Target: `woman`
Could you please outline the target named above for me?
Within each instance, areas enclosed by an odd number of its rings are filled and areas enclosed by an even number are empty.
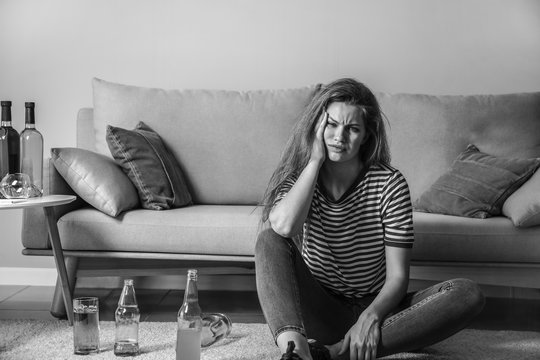
[[[483,295],[474,283],[465,279],[450,280],[419,292],[407,294],[411,248],[414,240],[411,203],[408,186],[402,174],[389,165],[390,157],[381,110],[373,93],[364,85],[352,79],[340,79],[318,90],[295,128],[268,186],[263,203],[264,207],[262,220],[271,226],[259,234],[255,252],[257,289],[263,312],[284,359],[373,359],[394,353],[417,349],[439,341],[459,331],[483,308]]]

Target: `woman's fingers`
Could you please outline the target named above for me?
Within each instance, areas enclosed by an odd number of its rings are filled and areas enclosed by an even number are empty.
[[[317,130],[316,135],[318,139],[322,139],[323,138],[324,130],[326,126],[327,122],[328,114],[325,109],[324,111],[323,109],[323,113],[321,117],[321,122],[320,120],[319,126]]]

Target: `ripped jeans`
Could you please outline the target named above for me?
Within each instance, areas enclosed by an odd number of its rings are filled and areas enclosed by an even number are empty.
[[[281,237],[270,228],[261,232],[257,241],[255,253],[257,289],[260,303],[266,320],[275,339],[284,331],[293,330],[327,345],[338,343],[376,296],[353,299],[337,296],[325,290],[313,276],[302,258],[300,252],[291,239]],[[382,320],[380,341],[377,352],[379,357],[401,352],[416,350],[440,341],[454,334],[465,327],[482,310],[484,303],[484,298],[476,283],[466,279],[454,279],[435,285],[423,290],[407,294],[394,311]]]

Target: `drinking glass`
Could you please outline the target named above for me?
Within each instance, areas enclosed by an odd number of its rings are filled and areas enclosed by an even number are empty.
[[[82,297],[73,300],[73,310],[74,314],[73,325],[74,353],[84,355],[99,352],[99,299],[96,297]]]
[[[232,323],[228,316],[224,314],[220,313],[212,313],[210,314],[203,314],[202,319],[203,326],[201,336],[201,346],[206,347],[211,345],[227,337],[230,333],[232,329]]]
[[[5,198],[10,199],[25,199],[34,197],[38,197],[43,196],[41,192],[36,186],[32,184],[31,178],[27,174],[23,173],[14,173],[12,174],[8,174],[1,180],[0,185],[0,192]]]

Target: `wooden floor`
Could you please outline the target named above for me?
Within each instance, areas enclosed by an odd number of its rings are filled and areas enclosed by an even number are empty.
[[[531,331],[540,331],[540,300],[535,300],[488,297],[483,311],[473,322],[469,327],[477,329]],[[0,286],[0,319],[56,319],[49,314],[51,300],[54,292],[54,287],[34,286]],[[199,302],[202,309],[205,313],[219,312],[227,314],[231,319],[233,323],[265,323],[256,293],[252,291],[199,291]],[[176,321],[176,314],[181,305],[183,298],[183,290],[170,290],[138,289],[136,293],[141,313],[141,321]],[[113,321],[120,290],[100,289],[77,289],[74,296],[98,296],[100,300],[100,321]]]

